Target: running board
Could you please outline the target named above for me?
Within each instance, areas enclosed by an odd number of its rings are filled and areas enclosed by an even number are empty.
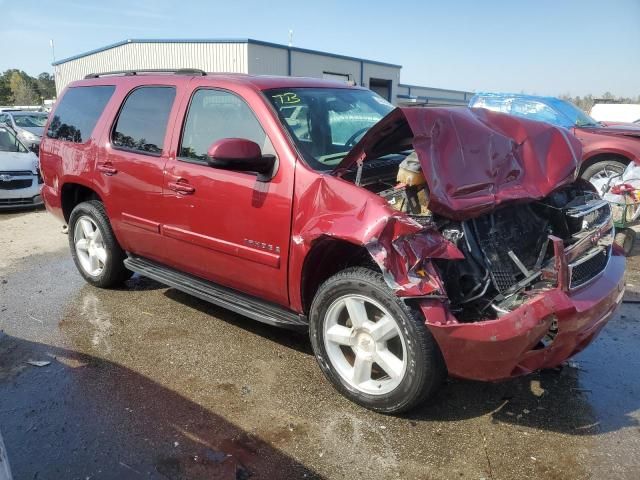
[[[280,306],[237,291],[179,271],[147,259],[135,256],[129,256],[124,262],[126,268],[141,275],[152,279],[203,300],[264,323],[285,328],[304,331],[308,329],[308,322],[305,316],[286,309]]]

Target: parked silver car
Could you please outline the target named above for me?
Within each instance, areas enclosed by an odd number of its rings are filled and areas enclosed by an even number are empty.
[[[37,206],[42,204],[40,193],[42,181],[39,171],[39,158],[19,140],[12,129],[0,122],[0,209],[11,209]]]
[[[21,142],[29,149],[37,153],[41,139],[44,133],[44,129],[48,115],[42,112],[26,111],[4,111],[0,113],[0,123],[3,123],[14,131]]]

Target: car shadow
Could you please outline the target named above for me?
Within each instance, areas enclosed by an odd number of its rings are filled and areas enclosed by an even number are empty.
[[[176,301],[187,307],[193,308],[201,312],[212,316],[238,327],[275,342],[299,352],[309,355],[313,354],[308,335],[300,332],[272,326],[235,313],[223,308],[199,299],[175,289],[170,288],[163,294],[172,301]]]
[[[438,392],[422,406],[403,416],[412,421],[457,421],[489,415],[493,422],[541,429],[572,435],[597,435],[627,427],[640,425],[630,414],[640,408],[640,397],[621,395],[613,399],[607,382],[615,383],[610,376],[618,375],[622,378],[633,375],[625,357],[626,353],[611,344],[612,340],[605,331],[594,345],[588,347],[595,359],[607,355],[607,366],[601,365],[602,371],[595,372],[591,366],[588,373],[580,361],[572,360],[557,368],[545,370],[502,382],[478,382],[449,378]],[[168,289],[164,294],[171,300],[215,317],[292,349],[309,355],[313,354],[307,334],[293,332],[257,322],[173,289]],[[602,408],[608,412],[605,419],[593,404],[608,403],[613,406]]]
[[[115,363],[93,356],[0,334],[0,422],[14,478],[94,478],[231,479],[320,478],[318,474],[259,438],[190,400],[136,372]]]

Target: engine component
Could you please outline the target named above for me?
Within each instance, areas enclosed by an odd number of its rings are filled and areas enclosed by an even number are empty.
[[[492,213],[472,220],[473,229],[479,245],[484,255],[486,263],[491,273],[493,283],[498,292],[503,293],[528,276],[535,266],[542,248],[548,235],[548,228],[549,222],[535,213],[529,204],[523,206],[503,208]]]
[[[426,184],[426,180],[424,176],[416,153],[414,151],[404,159],[400,164],[397,176],[397,182],[405,185],[409,187],[424,185]]]

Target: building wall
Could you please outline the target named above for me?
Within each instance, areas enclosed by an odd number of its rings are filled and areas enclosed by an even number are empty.
[[[362,85],[368,88],[370,87],[370,82],[371,78],[386,80],[391,80],[391,84],[390,101],[395,104],[396,97],[398,90],[398,86],[400,78],[400,68],[392,67],[364,62],[363,67],[364,78]]]
[[[371,79],[389,81],[391,90],[389,97],[394,104],[431,104],[466,105],[472,94],[468,92],[410,85],[399,84],[401,67],[357,58],[340,56],[252,40],[195,41],[188,40],[168,41],[158,40],[132,40],[63,61],[54,67],[57,94],[70,82],[84,78],[87,74],[121,70],[197,68],[209,72],[228,72],[264,75],[286,75],[321,78],[328,75],[335,79],[345,75],[356,84],[371,88]]]
[[[288,75],[288,51],[282,48],[278,48],[250,43],[248,46],[248,73],[258,75]]]
[[[113,71],[139,69],[169,69],[196,68],[211,72],[225,72],[248,73],[247,58],[247,43],[214,43],[194,42],[192,43],[129,43],[74,59],[55,66],[56,89],[58,94],[70,82],[84,78],[87,74]]]
[[[296,76],[322,78],[324,72],[335,74],[339,74],[348,75],[351,80],[357,83],[360,83],[360,62],[357,61],[303,52],[291,51],[291,72],[292,76]]]
[[[419,86],[413,85],[399,84],[397,95],[401,95],[398,99],[398,104],[408,104],[423,103],[439,105],[467,105],[474,93],[464,91],[436,88]]]
[[[248,48],[248,70],[249,74],[266,75],[289,75],[303,77],[323,78],[328,74],[338,76],[345,75],[356,84],[368,87],[371,78],[391,81],[391,99],[395,99],[400,73],[400,67],[373,63],[363,60],[343,58],[297,50],[294,48],[290,50],[285,47],[275,47],[249,43]]]

